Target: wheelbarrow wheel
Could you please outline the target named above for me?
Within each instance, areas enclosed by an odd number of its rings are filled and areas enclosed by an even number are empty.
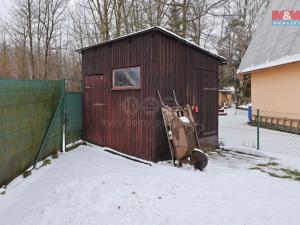
[[[191,156],[191,161],[193,165],[195,170],[198,169],[201,171],[206,167],[208,163],[208,159],[206,154],[200,150],[193,150]]]

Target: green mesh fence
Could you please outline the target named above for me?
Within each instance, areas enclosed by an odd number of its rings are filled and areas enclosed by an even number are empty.
[[[82,129],[82,93],[80,92],[67,92],[69,93],[65,93],[65,100],[66,120],[66,145],[77,141],[81,139]]]
[[[58,110],[57,116],[54,119],[44,146],[37,160],[39,161],[56,152],[61,149],[62,141],[63,104],[57,109],[59,103],[64,92],[64,81],[32,81],[0,80],[0,168],[0,186],[6,184],[27,169],[32,166],[46,135],[56,110]]]

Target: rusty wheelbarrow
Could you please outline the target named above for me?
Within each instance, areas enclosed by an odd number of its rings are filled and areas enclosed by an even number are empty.
[[[193,117],[192,112],[190,105],[180,106],[177,100],[176,95],[174,89],[173,91],[174,104],[170,106],[165,104],[162,99],[159,91],[157,91],[161,104],[161,109],[164,123],[168,140],[173,163],[175,167],[176,166],[181,167],[183,163],[189,163],[194,166],[195,169],[203,170],[207,166],[208,160],[207,156],[201,149],[200,151],[200,146],[196,128],[196,124]]]

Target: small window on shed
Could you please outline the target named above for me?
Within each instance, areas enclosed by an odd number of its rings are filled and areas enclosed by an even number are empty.
[[[130,68],[126,68],[114,69],[113,72],[113,90],[118,90],[135,89],[139,89],[141,85],[140,67],[128,67]]]

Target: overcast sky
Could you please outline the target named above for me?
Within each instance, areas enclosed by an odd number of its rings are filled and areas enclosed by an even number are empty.
[[[15,0],[0,0],[0,18],[6,19],[8,16],[10,12],[10,7],[12,3]],[[71,3],[71,5],[77,2],[79,0],[69,0],[69,6]]]
[[[0,0],[0,17],[2,18],[6,18],[9,12],[9,6],[12,0]]]

